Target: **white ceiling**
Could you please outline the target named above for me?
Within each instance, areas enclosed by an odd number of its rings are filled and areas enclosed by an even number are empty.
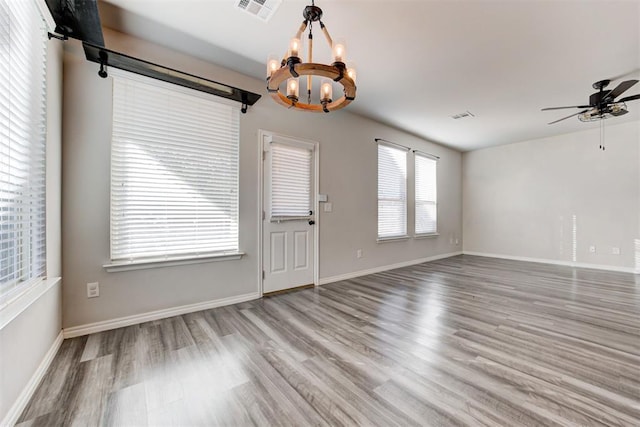
[[[343,37],[347,40],[348,60],[356,60],[358,72],[358,95],[348,110],[463,151],[577,131],[600,125],[596,123],[582,123],[575,117],[553,125],[545,123],[575,112],[571,110],[540,112],[541,107],[587,104],[594,80],[618,79],[609,86],[611,90],[619,81],[640,78],[640,1],[549,1],[541,0],[519,1],[431,1],[317,0],[316,4],[324,10],[323,20],[334,39]],[[101,18],[105,26],[171,47],[258,78],[264,78],[265,62],[269,54],[282,54],[302,20],[302,10],[310,1],[284,0],[273,18],[266,23],[236,8],[233,0],[108,0],[101,4]],[[319,62],[331,62],[318,28],[315,27],[314,59]],[[608,120],[607,124],[640,119],[640,100],[628,103],[630,114]],[[469,110],[475,118],[455,120],[449,116]],[[640,83],[624,95],[640,93]],[[259,102],[272,102],[267,96]]]

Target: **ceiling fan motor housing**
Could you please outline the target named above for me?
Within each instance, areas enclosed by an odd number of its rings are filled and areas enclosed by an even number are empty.
[[[606,91],[601,91],[591,94],[589,100],[589,104],[592,106],[596,106],[600,104],[607,96],[611,91],[609,90],[604,90]]]

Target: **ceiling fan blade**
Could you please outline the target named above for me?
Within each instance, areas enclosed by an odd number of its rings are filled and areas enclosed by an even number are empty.
[[[635,95],[623,98],[617,101],[618,102],[625,102],[629,101],[636,100],[640,99],[640,94],[636,95]]]
[[[612,100],[626,91],[637,83],[638,83],[638,80],[629,80],[621,83],[614,89],[608,94],[607,93],[606,98]]]
[[[589,108],[592,106],[588,105],[582,105],[578,106],[574,106],[558,107],[552,107],[542,108],[541,111],[545,111],[562,109],[577,108]]]
[[[553,124],[578,115],[586,112],[590,110],[587,109],[570,115],[557,120],[553,121],[547,124]]]

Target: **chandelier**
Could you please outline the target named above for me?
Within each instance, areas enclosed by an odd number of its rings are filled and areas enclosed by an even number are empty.
[[[303,14],[304,20],[295,35],[290,42],[286,56],[281,59],[270,56],[267,63],[267,89],[272,98],[278,103],[286,107],[299,109],[305,111],[328,113],[345,107],[355,99],[356,93],[356,68],[347,68],[345,61],[345,43],[341,41],[333,41],[321,19],[323,11],[313,3],[305,7]],[[318,22],[321,30],[332,52],[334,62],[330,65],[313,62],[313,22]],[[321,77],[319,102],[312,102],[312,94],[313,76]],[[301,39],[302,35],[308,27],[308,36],[307,62],[302,62],[300,55],[302,46]],[[300,76],[306,76],[307,97],[306,102],[300,101]],[[343,94],[340,98],[333,100],[333,82],[337,82],[342,86]],[[286,88],[283,94],[281,85],[286,82]]]

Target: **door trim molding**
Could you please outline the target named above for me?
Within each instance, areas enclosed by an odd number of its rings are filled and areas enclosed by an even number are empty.
[[[263,284],[264,286],[263,274],[264,268],[263,237],[264,185],[264,143],[267,138],[275,136],[284,140],[296,141],[308,144],[312,144],[314,148],[314,204],[313,208],[315,213],[314,239],[313,280],[315,286],[319,286],[319,230],[320,226],[319,203],[318,199],[320,174],[319,173],[320,143],[316,141],[291,136],[262,129],[258,129],[258,183],[259,188],[258,195],[258,232],[259,236],[258,245],[258,274],[259,292],[260,296],[264,295]]]

